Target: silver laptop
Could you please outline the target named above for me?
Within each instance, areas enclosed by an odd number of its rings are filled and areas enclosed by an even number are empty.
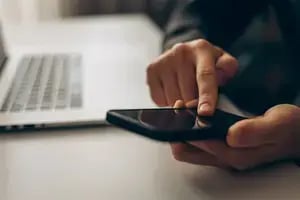
[[[29,128],[38,128],[91,125],[105,124],[105,117],[107,109],[120,108],[129,108],[144,107],[153,103],[150,100],[144,78],[144,69],[142,65],[146,66],[144,61],[140,62],[128,54],[128,56],[124,55],[110,59],[102,58],[100,54],[96,56],[90,56],[83,52],[39,53],[22,52],[20,55],[8,55],[4,43],[1,30],[0,31],[0,67],[1,71],[0,80],[0,130],[11,130]]]

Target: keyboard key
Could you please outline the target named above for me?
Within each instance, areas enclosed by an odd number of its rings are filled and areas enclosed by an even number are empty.
[[[37,57],[37,58],[31,60],[29,67],[24,76],[21,83],[21,86],[16,97],[11,109],[12,112],[19,112],[23,111],[30,97],[31,88],[33,87],[34,82],[37,77],[38,72],[42,61],[41,57]]]
[[[56,109],[65,109],[67,106],[68,96],[68,92],[69,74],[70,73],[69,70],[70,66],[69,65],[69,60],[64,59],[64,67],[62,71],[62,75],[60,80],[60,84],[58,89],[56,105]]]
[[[18,69],[16,73],[13,81],[5,100],[3,106],[2,104],[1,112],[5,112],[9,111],[12,106],[12,105],[20,87],[23,79],[23,77],[27,71],[31,61],[31,58],[29,57],[24,57],[20,62],[18,66]]]
[[[44,59],[42,58],[40,65],[38,68],[38,71],[30,94],[29,99],[27,103],[26,110],[36,110],[38,104],[38,100],[40,88],[41,82],[41,76],[44,70],[42,66],[43,66]]]
[[[82,105],[82,82],[81,77],[82,79],[81,58],[79,57],[75,57],[73,61],[70,79],[71,89],[71,108],[80,108]]]
[[[82,106],[82,88],[81,59],[80,55],[70,54],[62,54],[60,55],[43,55],[27,56],[23,58],[19,64],[14,80],[0,111],[3,112],[21,112],[25,110],[32,111],[41,109],[42,110],[61,109],[74,108],[78,108]]]
[[[47,110],[52,108],[53,98],[52,94],[53,84],[53,80],[55,77],[55,67],[56,63],[55,60],[54,60],[50,70],[50,72],[48,80],[46,84],[46,88],[45,88],[42,102],[41,109],[43,110]]]

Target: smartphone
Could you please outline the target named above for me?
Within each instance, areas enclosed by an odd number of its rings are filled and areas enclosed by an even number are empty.
[[[119,110],[112,110],[107,112],[106,120],[111,124],[143,136],[156,140],[164,142],[180,142],[200,140],[208,140],[212,139],[217,140],[225,140],[229,127],[235,123],[246,118],[222,111],[223,110],[216,109],[214,116],[206,117],[198,116],[196,107],[192,109],[188,108],[172,109],[174,108],[160,108],[158,109],[141,109]]]

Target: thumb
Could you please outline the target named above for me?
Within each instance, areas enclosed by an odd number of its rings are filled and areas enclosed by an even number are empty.
[[[250,147],[256,147],[267,144],[273,143],[275,140],[273,132],[275,130],[273,124],[269,118],[262,116],[263,117],[258,117],[256,118],[243,120],[235,124],[229,129],[227,137],[227,142],[229,146],[237,148]]]

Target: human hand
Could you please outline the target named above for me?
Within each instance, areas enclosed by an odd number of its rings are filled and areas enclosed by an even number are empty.
[[[215,46],[203,39],[199,39],[194,41],[178,44],[163,54],[155,61],[149,65],[147,72],[147,81],[150,88],[151,96],[155,103],[160,106],[173,106],[177,99],[181,99],[185,102],[195,99],[199,99],[198,109],[198,113],[202,115],[212,115],[215,109],[218,96],[218,87],[223,85],[236,74],[238,67],[238,63],[236,59],[220,48]]]
[[[244,120],[236,123],[229,129],[226,142],[218,141],[203,141],[191,142],[183,144],[171,144],[172,151],[175,158],[180,161],[196,164],[203,165],[215,166],[223,168],[231,168],[239,170],[244,170],[275,161],[289,159],[300,159],[300,107],[285,104],[276,106],[270,109],[262,116],[256,118]],[[177,102],[175,107],[181,107],[185,104],[181,102]]]

